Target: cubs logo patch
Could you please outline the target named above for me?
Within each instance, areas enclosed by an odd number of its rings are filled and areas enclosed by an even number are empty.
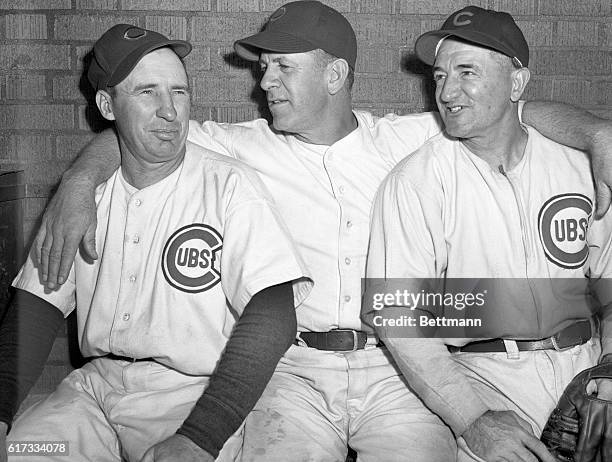
[[[219,233],[213,227],[203,224],[192,224],[183,227],[173,233],[165,245],[162,257],[162,268],[164,276],[168,283],[175,288],[184,292],[195,293],[205,291],[215,286],[222,279],[218,268],[217,253],[222,247],[222,239]]]
[[[589,251],[587,240],[587,232],[593,209],[592,201],[585,195],[574,193],[569,193],[552,197],[542,207],[538,215],[538,226],[540,238],[547,258],[556,265],[566,269],[574,269],[583,266],[588,257]]]

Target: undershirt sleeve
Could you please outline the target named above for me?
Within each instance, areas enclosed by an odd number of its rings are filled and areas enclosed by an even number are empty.
[[[209,385],[177,433],[185,436],[216,458],[228,438],[238,429],[259,398],[270,379],[279,360],[295,339],[297,327],[291,281],[264,289],[252,297],[236,324],[216,369],[211,377]]]
[[[0,391],[0,421],[8,424],[9,430],[19,406],[39,377],[47,360],[58,331],[64,321],[63,315],[55,306],[24,290],[16,289],[15,295],[8,308],[0,325]]]

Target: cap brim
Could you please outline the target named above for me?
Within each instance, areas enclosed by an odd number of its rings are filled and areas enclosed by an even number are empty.
[[[447,37],[457,37],[484,47],[495,50],[512,57],[512,51],[507,49],[504,45],[488,35],[476,31],[466,30],[462,31],[450,30],[438,30],[425,33],[418,38],[415,43],[415,51],[420,60],[427,64],[432,66],[435,61],[437,45],[442,38]]]
[[[110,87],[116,85],[126,78],[143,56],[157,49],[165,47],[171,47],[176,54],[182,59],[192,51],[192,45],[188,42],[180,40],[167,40],[152,44],[148,44],[135,50],[126,57],[117,68],[113,74],[109,79],[106,85]]]
[[[234,49],[239,56],[248,61],[258,61],[261,51],[281,53],[299,53],[313,50],[318,47],[305,40],[301,39],[289,34],[273,31],[267,31],[265,30],[261,32],[237,41],[234,44]]]

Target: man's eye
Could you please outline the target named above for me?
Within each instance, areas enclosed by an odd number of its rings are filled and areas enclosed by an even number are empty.
[[[441,74],[434,74],[433,78],[435,82],[438,82],[444,79],[445,77],[445,75]]]
[[[143,89],[141,92],[141,94],[149,95],[153,94],[153,90],[151,89]]]

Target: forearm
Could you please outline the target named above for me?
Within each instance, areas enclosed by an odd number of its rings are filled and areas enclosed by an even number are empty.
[[[395,361],[410,385],[430,410],[436,414],[452,429],[456,436],[460,436],[474,421],[488,410],[467,380],[460,367],[451,357],[442,339],[428,338],[395,338],[381,338],[392,354]]]
[[[261,395],[272,375],[279,360],[295,339],[296,331],[295,310],[293,304],[293,292],[291,282],[265,289],[254,296],[247,306],[236,324],[215,372],[211,378],[209,385],[177,433],[188,437],[204,450],[216,457],[226,440],[238,429]]]
[[[0,421],[4,422],[10,426],[18,407],[40,375],[51,349],[58,330],[64,320],[61,312],[47,302],[27,292],[17,289],[16,294],[0,326],[0,391]]]
[[[598,117],[587,111],[571,105],[563,103],[544,101],[527,101],[523,107],[522,120],[527,124],[533,127],[545,136],[554,141],[580,150],[591,151],[596,144],[602,140],[610,126],[611,121]]]
[[[120,164],[120,151],[117,137],[114,129],[107,129],[97,135],[84,147],[71,167],[64,173],[62,182],[79,183],[85,183],[94,187],[98,185],[110,177]]]

